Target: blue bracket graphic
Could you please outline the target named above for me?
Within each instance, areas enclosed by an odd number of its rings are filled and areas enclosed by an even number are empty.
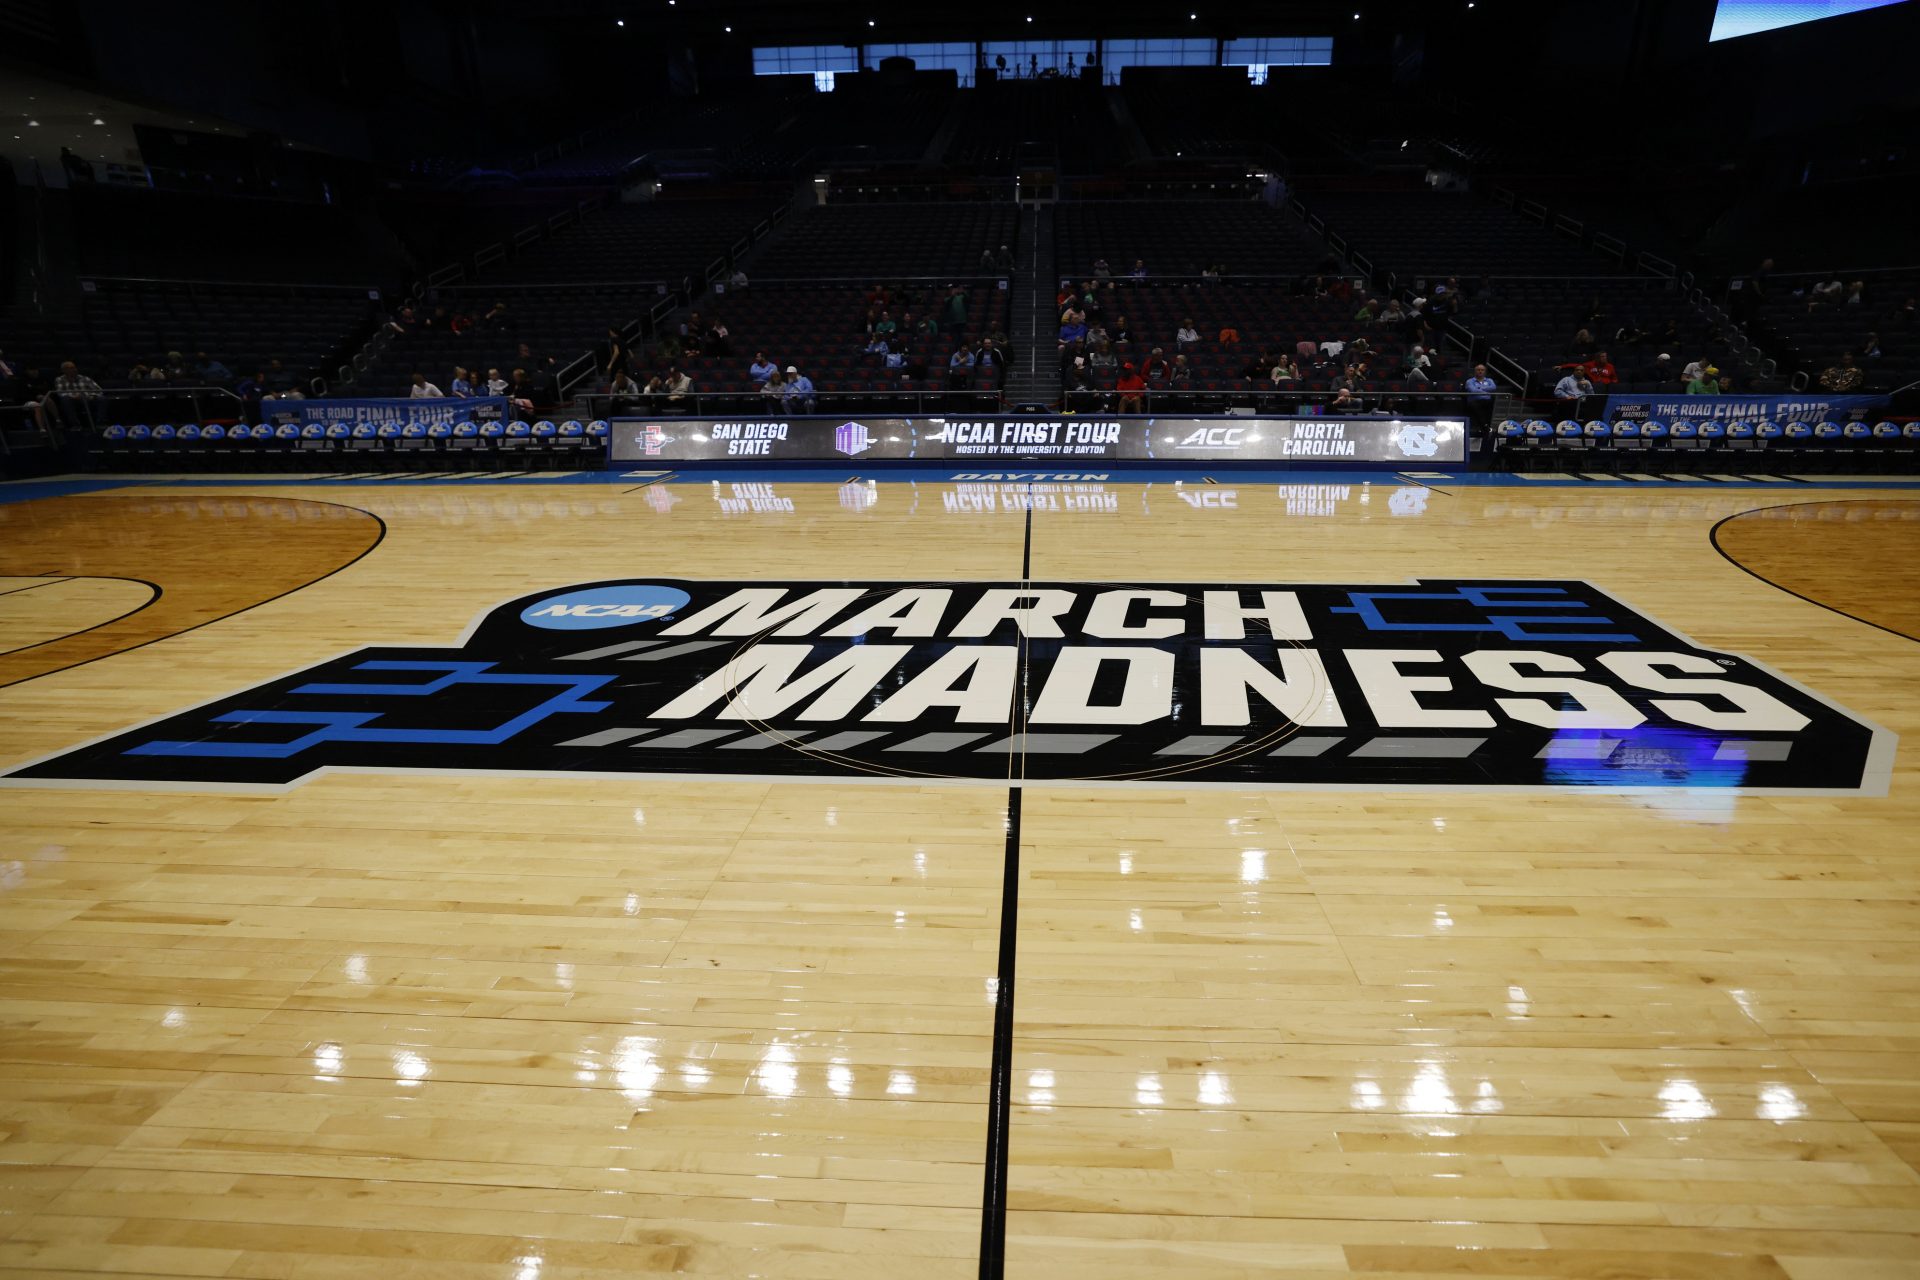
[[[1347,592],[1351,605],[1333,607],[1329,612],[1358,615],[1369,630],[1391,632],[1497,632],[1509,640],[1639,644],[1642,638],[1629,633],[1599,630],[1569,630],[1575,627],[1597,627],[1617,625],[1614,620],[1594,613],[1589,605],[1557,587],[1469,586],[1442,592]],[[1381,611],[1381,601],[1442,601],[1454,604],[1464,603],[1484,612],[1485,622],[1390,621]],[[1557,610],[1553,613],[1520,612],[1516,610]]]
[[[441,729],[387,729],[362,727],[380,718],[381,711],[312,712],[263,710],[230,712],[214,717],[212,722],[238,725],[273,724],[314,726],[309,732],[283,743],[154,740],[129,749],[127,755],[283,759],[328,742],[442,745],[496,745],[554,714],[598,713],[611,707],[611,702],[583,700],[586,695],[617,678],[611,675],[551,675],[495,673],[491,662],[368,661],[356,665],[355,670],[437,672],[438,677],[419,684],[310,683],[291,690],[294,695],[367,695],[377,697],[420,697],[435,694],[455,685],[560,686],[560,690],[534,707],[492,728],[467,730]]]

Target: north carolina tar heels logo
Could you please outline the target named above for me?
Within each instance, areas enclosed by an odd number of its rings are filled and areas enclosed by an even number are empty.
[[[1894,737],[1752,661],[1704,650],[1585,582],[1449,580],[1392,585],[607,581],[553,588],[494,607],[458,647],[372,647],[13,770],[8,786],[65,781],[285,786],[327,768],[869,779],[1338,787],[1559,785],[1611,790],[1674,788],[1885,793]]]
[[[1409,422],[1398,425],[1392,437],[1394,444],[1403,455],[1411,457],[1434,457],[1438,452],[1438,438],[1433,424]]]
[[[862,423],[855,421],[849,421],[836,428],[834,435],[834,446],[838,452],[851,456],[855,456],[869,448],[871,440],[869,429]]]

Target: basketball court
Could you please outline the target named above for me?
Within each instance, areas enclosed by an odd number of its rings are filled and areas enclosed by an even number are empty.
[[[1920,775],[1920,494],[1900,482],[1324,474],[858,473],[104,480],[14,487],[0,510],[0,1072],[0,1268],[35,1274],[513,1277],[654,1273],[783,1277],[1495,1275],[1883,1280],[1920,1271]],[[821,655],[847,678],[765,700]]]

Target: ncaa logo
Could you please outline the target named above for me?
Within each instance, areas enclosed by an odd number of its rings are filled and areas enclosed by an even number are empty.
[[[1411,457],[1430,457],[1436,455],[1439,447],[1436,433],[1432,424],[1418,423],[1403,423],[1396,428],[1392,437],[1394,443],[1403,455]]]
[[[636,584],[582,590],[549,597],[526,607],[520,614],[520,621],[535,627],[558,630],[599,629],[665,619],[688,602],[689,595],[681,590],[665,586]]]
[[[849,421],[836,428],[834,435],[834,446],[836,450],[849,456],[854,456],[870,448],[871,438],[869,430],[865,424],[855,421]]]

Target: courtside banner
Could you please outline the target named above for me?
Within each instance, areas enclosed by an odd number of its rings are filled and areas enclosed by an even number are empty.
[[[469,419],[477,421],[498,421],[506,416],[507,402],[505,397],[444,397],[422,399],[400,398],[338,398],[269,401],[267,407],[270,419],[274,424],[318,425],[372,423],[433,424]]]
[[[1308,417],[1290,418],[1067,417],[770,418],[727,420],[662,417],[622,417],[611,420],[610,461],[615,464],[723,460],[1059,460],[1092,461],[1131,460],[1247,461],[1389,466],[1465,463],[1467,428],[1465,418]]]
[[[1792,422],[1859,421],[1886,404],[1885,396],[1867,395],[1817,394],[1783,396],[1747,395],[1711,396],[1607,395],[1604,417],[1609,421],[1669,421],[1673,419],[1771,422],[1783,425]]]

